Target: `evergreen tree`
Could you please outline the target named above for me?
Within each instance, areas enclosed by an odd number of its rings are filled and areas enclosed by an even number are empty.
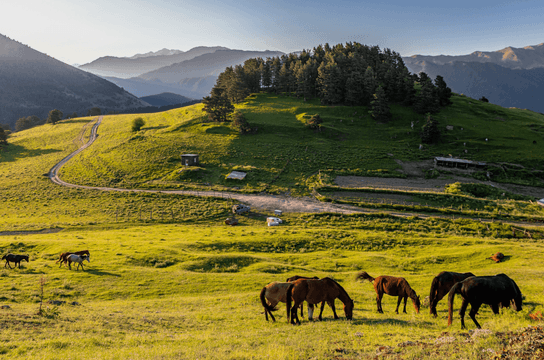
[[[237,130],[240,134],[246,134],[251,132],[252,130],[250,125],[244,115],[239,111],[235,111],[232,116],[232,127]]]
[[[63,114],[60,110],[56,109],[49,111],[48,117],[46,122],[54,125],[63,118]]]
[[[425,81],[421,82],[421,89],[419,95],[418,95],[414,104],[414,110],[421,114],[430,113],[434,113],[438,112],[440,108],[440,104],[437,92],[435,87],[431,80],[427,77]],[[420,78],[421,74],[425,74],[420,72]]]
[[[383,87],[379,86],[377,89],[375,94],[373,95],[374,99],[371,103],[371,109],[369,112],[374,119],[381,122],[386,122],[390,120],[392,116],[385,92]]]
[[[324,104],[337,104],[342,103],[343,99],[344,84],[342,81],[341,72],[331,53],[327,53],[325,59],[318,68],[318,80],[321,102]]]
[[[280,73],[282,65],[280,61],[279,57],[274,57],[272,61],[271,67],[272,83],[272,88],[276,94],[280,91],[280,85],[281,87],[280,80]]]
[[[278,91],[281,92],[288,92],[289,90],[289,80],[290,76],[289,69],[287,63],[283,63],[279,72],[278,87]]]
[[[373,94],[375,94],[377,86],[377,81],[376,81],[372,67],[368,66],[365,72],[364,77],[364,81],[363,85],[364,89],[364,94],[362,100],[363,105],[368,106],[373,99]]]
[[[216,86],[212,88],[211,95],[203,98],[203,105],[204,103],[203,111],[207,113],[210,121],[221,122],[226,122],[229,114],[234,111],[234,107],[231,103],[226,95],[224,90]]]
[[[0,145],[5,144],[3,145],[7,144],[7,135],[3,128],[4,127],[0,127]]]
[[[447,85],[442,76],[438,75],[437,76],[435,80],[435,84],[437,89],[437,93],[440,105],[441,106],[446,106],[452,104],[452,103],[450,99],[452,95],[452,90]]]
[[[261,86],[268,90],[272,84],[272,80],[271,67],[272,62],[270,58],[269,58],[264,62],[262,63],[260,67],[261,75]]]
[[[426,118],[426,123],[422,127],[421,139],[423,143],[429,144],[438,142],[440,135],[440,131],[438,126],[438,122],[433,118],[430,113],[427,113]]]

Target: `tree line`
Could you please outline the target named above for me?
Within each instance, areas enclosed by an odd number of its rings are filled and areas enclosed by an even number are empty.
[[[411,74],[399,54],[389,49],[382,50],[377,46],[370,46],[349,42],[345,44],[338,44],[332,47],[327,44],[317,46],[310,50],[264,59],[260,58],[250,59],[239,65],[228,67],[219,76],[210,96],[204,98],[205,105],[210,103],[217,114],[209,117],[217,121],[226,121],[226,116],[219,110],[221,102],[239,103],[251,93],[263,91],[271,93],[288,93],[303,99],[319,98],[322,104],[334,105],[365,106],[370,107],[372,116],[378,120],[387,121],[390,117],[389,104],[394,103],[411,107],[417,112],[422,114],[438,112],[442,106],[450,105],[451,90],[440,75],[433,82],[426,73]],[[419,83],[419,88],[414,87],[415,83]]]

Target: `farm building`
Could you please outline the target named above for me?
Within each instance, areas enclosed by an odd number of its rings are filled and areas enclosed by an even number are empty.
[[[199,164],[199,155],[197,154],[182,154],[181,157],[182,165],[191,166],[198,166]]]
[[[435,157],[434,160],[436,166],[453,167],[466,169],[471,168],[484,168],[487,164],[484,162],[480,162],[463,159],[452,158],[440,157]]]

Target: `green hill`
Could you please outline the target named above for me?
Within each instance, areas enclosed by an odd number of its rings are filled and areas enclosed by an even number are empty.
[[[424,117],[403,106],[392,105],[393,120],[387,123],[378,123],[371,118],[366,107],[323,106],[317,100],[304,102],[295,98],[281,95],[255,94],[236,106],[258,131],[251,135],[240,135],[224,123],[208,123],[199,105],[157,114],[142,115],[146,124],[138,134],[131,131],[131,121],[137,115],[107,116],[99,129],[100,137],[94,146],[64,167],[62,176],[66,181],[80,184],[151,188],[238,187],[245,191],[257,192],[264,191],[276,192],[289,191],[296,194],[306,194],[317,183],[319,174],[400,176],[398,161],[413,161],[448,155],[479,161],[521,164],[525,169],[493,171],[494,180],[522,183],[542,186],[542,167],[544,163],[544,116],[530,111],[505,108],[458,95],[452,97],[453,104],[432,116],[439,121],[442,137],[438,144],[425,146],[423,151],[419,150],[421,126],[424,122]],[[200,155],[200,167],[198,171],[184,171],[179,157],[184,153],[196,153]],[[304,127],[304,118],[318,113],[324,120],[320,133]],[[244,181],[227,180],[226,176],[233,170],[247,171],[248,175]],[[446,126],[452,126],[454,130],[446,130]]]

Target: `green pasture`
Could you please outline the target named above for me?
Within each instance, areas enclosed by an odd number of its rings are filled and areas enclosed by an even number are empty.
[[[484,328],[496,332],[518,329],[534,324],[527,315],[544,309],[542,244],[538,242],[461,236],[433,231],[388,231],[355,229],[351,217],[338,218],[338,226],[317,225],[314,218],[305,218],[307,222],[269,229],[262,224],[232,227],[211,224],[191,225],[167,224],[137,225],[120,228],[105,226],[65,230],[55,234],[0,236],[0,250],[30,254],[31,261],[20,269],[0,271],[1,302],[11,308],[1,310],[3,331],[0,336],[0,353],[11,357],[40,358],[65,357],[77,350],[79,359],[149,359],[187,358],[234,359],[269,358],[286,359],[327,358],[350,359],[372,356],[380,346],[392,346],[392,353],[407,358],[427,358],[431,353],[448,354],[453,358],[485,358],[487,348],[499,350],[501,345],[495,337],[486,337],[465,343],[467,331],[461,331],[457,313],[451,328],[447,327],[445,299],[439,305],[439,318],[433,319],[425,307],[417,315],[409,301],[406,314],[394,314],[396,298],[385,296],[383,303],[385,314],[377,314],[373,285],[354,281],[357,271],[364,270],[374,276],[385,274],[404,276],[423,299],[427,295],[432,278],[442,270],[471,271],[479,275],[506,273],[518,283],[525,297],[525,308],[519,313],[506,309],[497,317],[487,307],[481,308],[478,318]],[[346,321],[339,300],[336,304],[341,320],[333,320],[331,311],[326,306],[323,322],[303,321],[301,326],[287,325],[284,306],[279,308],[276,323],[266,322],[258,298],[261,287],[272,281],[282,281],[295,274],[333,277],[343,285],[355,302],[354,321]],[[59,253],[69,249],[90,249],[91,263],[84,262],[85,271],[68,270],[55,264]],[[41,296],[40,279],[44,279],[43,300],[67,301],[61,305],[43,304],[44,316],[36,316]],[[499,250],[508,255],[505,262],[498,264],[484,258]],[[445,333],[456,341],[441,347],[433,346]],[[429,344],[405,347],[396,346],[409,341]],[[467,329],[475,329],[474,324],[468,318]],[[457,298],[456,309],[461,305]]]

